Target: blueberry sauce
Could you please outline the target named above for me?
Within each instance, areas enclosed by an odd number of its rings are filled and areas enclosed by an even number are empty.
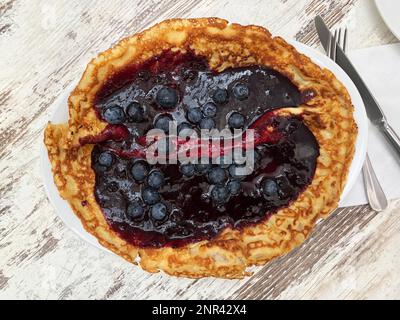
[[[295,107],[313,98],[313,92],[300,92],[287,78],[275,71],[261,66],[253,66],[230,69],[217,73],[210,69],[204,59],[191,53],[183,54],[167,52],[140,65],[133,65],[114,75],[109,79],[98,94],[95,105],[98,116],[109,124],[102,134],[81,139],[81,144],[95,144],[92,154],[92,167],[96,175],[95,196],[110,226],[126,241],[140,247],[182,246],[188,243],[211,239],[227,227],[239,228],[265,220],[279,209],[289,205],[312,180],[319,154],[319,146],[314,136],[299,117],[284,117],[275,114],[274,109],[285,107]],[[143,138],[148,131],[156,127],[166,131],[166,123],[174,119],[180,127],[197,129],[251,128],[255,130],[256,141],[255,166],[251,175],[239,176],[234,169],[240,164],[188,164],[148,165],[144,159],[144,146]]]

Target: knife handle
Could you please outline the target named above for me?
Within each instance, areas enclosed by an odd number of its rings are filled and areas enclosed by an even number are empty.
[[[385,120],[382,121],[381,126],[382,129],[385,135],[385,136],[392,145],[400,157],[400,139],[399,137],[393,129],[388,123],[385,118]]]

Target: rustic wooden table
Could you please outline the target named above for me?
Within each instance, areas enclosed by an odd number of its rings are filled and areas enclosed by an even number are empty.
[[[258,24],[269,28],[273,34],[295,39],[314,47],[319,46],[313,24],[314,15],[321,14],[331,26],[347,25],[350,29],[350,44],[353,49],[389,43],[397,41],[381,20],[372,0],[320,0],[218,1],[208,0],[158,1],[154,0],[122,1],[61,0],[50,2],[43,0],[0,0],[0,117],[0,298],[56,299],[91,298],[131,299],[244,298],[268,299],[277,298],[400,298],[400,200],[391,202],[390,208],[378,214],[363,206],[338,210],[316,228],[311,238],[297,250],[261,268],[251,277],[241,280],[202,279],[194,280],[173,278],[160,274],[151,275],[131,266],[120,258],[91,247],[64,226],[47,199],[42,183],[39,164],[39,150],[43,128],[53,112],[52,103],[70,83],[78,78],[91,57],[123,37],[136,32],[166,18],[181,17],[219,16],[242,24]]]

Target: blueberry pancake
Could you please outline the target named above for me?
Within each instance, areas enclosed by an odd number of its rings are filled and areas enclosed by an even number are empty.
[[[217,18],[167,20],[121,41],[114,47],[100,54],[89,63],[79,83],[69,98],[69,123],[59,125],[49,124],[45,131],[45,141],[56,184],[62,197],[67,200],[87,231],[94,235],[102,245],[149,272],[163,271],[167,274],[195,278],[210,276],[226,278],[241,278],[249,274],[248,267],[263,264],[293,249],[305,240],[318,219],[325,217],[336,207],[345,184],[354,151],[357,129],[353,116],[353,106],[346,90],[330,71],[322,69],[279,37],[274,37],[263,27],[232,24]],[[200,154],[210,162],[153,164],[146,161],[144,136],[154,128],[161,130],[168,138],[172,137],[170,122],[176,123],[178,135],[183,129],[254,130],[254,164],[250,174],[240,175],[236,169],[244,165],[225,161],[222,154],[216,159],[208,152]],[[177,152],[183,146],[176,144]]]

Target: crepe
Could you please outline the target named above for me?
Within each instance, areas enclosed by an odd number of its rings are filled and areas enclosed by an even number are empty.
[[[102,245],[129,261],[152,273],[162,271],[170,275],[197,278],[210,276],[225,278],[241,278],[250,274],[247,270],[251,266],[264,264],[276,257],[283,255],[299,245],[305,240],[318,220],[325,217],[337,207],[341,193],[344,187],[354,152],[357,129],[353,116],[353,107],[347,90],[329,70],[321,68],[280,37],[272,37],[267,29],[257,26],[244,26],[216,18],[174,19],[164,21],[142,32],[122,40],[115,46],[100,54],[89,63],[79,83],[69,97],[69,110],[70,118],[68,124],[55,125],[50,124],[46,127],[44,140],[52,167],[55,183],[62,197],[69,203],[87,231],[96,237]],[[143,248],[135,246],[122,239],[108,224],[94,195],[95,174],[91,166],[92,145],[81,146],[79,142],[83,137],[99,135],[108,125],[96,115],[94,104],[97,94],[109,77],[128,65],[142,63],[160,54],[166,50],[183,53],[190,51],[206,59],[211,69],[220,72],[228,68],[258,65],[269,67],[288,77],[303,93],[313,93],[313,98],[296,108],[283,108],[276,112],[282,115],[300,115],[318,141],[320,154],[312,182],[288,207],[282,208],[265,221],[239,229],[226,228],[213,239],[191,243],[181,247]]]

